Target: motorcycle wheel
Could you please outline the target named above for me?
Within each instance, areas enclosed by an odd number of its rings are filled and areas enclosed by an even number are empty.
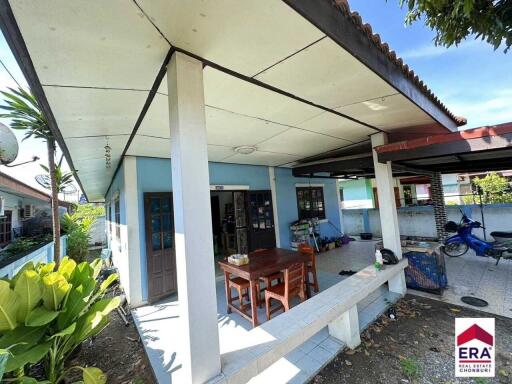
[[[466,243],[460,242],[453,242],[455,243],[450,243],[443,246],[442,249],[445,254],[450,257],[459,257],[463,255],[468,251],[469,247]]]

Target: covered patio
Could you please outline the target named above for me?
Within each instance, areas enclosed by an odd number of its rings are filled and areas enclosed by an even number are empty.
[[[183,336],[179,326],[179,302],[176,295],[157,303],[133,310],[134,321],[139,330],[145,348],[159,383],[180,383],[182,379],[181,363],[177,348]],[[324,327],[312,336],[304,339],[302,343],[253,378],[250,383],[303,383],[308,381],[339,352],[345,348],[346,344],[329,334],[328,327]],[[365,242],[354,241],[344,247],[318,255],[317,263],[320,293],[347,279],[348,275],[340,275],[341,270],[354,272],[362,270],[373,262],[374,256],[372,251],[375,245],[375,241]],[[226,309],[226,298],[223,279],[218,278],[216,282],[217,310],[220,347],[221,356],[233,365],[226,371],[229,372],[239,368],[244,359],[236,359],[237,363],[233,364],[230,355],[243,354],[243,349],[249,347],[246,343],[252,329],[251,323],[236,313],[227,314]],[[382,286],[357,303],[359,331],[363,332],[369,325],[393,303],[400,298],[401,294],[389,291],[388,287]],[[266,321],[264,307],[259,309],[259,318],[264,325]],[[295,299],[293,307],[299,305],[299,301]],[[169,340],[173,341],[170,349]]]
[[[1,28],[52,128],[89,201],[105,201],[107,207],[108,241],[128,300],[133,309],[159,382],[189,383],[242,383],[254,378],[265,381],[265,374],[284,375],[272,382],[305,381],[343,346],[352,348],[360,344],[359,332],[392,302],[405,293],[404,261],[376,270],[370,253],[364,265],[358,259],[352,267],[360,272],[343,280],[332,270],[320,270],[321,293],[251,330],[235,315],[228,315],[215,277],[211,191],[235,191],[245,196],[237,239],[240,254],[263,248],[292,249],[290,225],[298,220],[319,219],[320,233],[325,237],[342,232],[338,190],[332,174],[297,175],[294,167],[341,149],[349,150],[362,144],[370,147],[380,202],[384,246],[402,258],[392,180],[392,163],[380,161],[372,149],[402,137],[454,131],[466,121],[453,115],[399,57],[342,1],[323,0],[312,2],[286,0],[205,2],[131,1],[93,2],[86,5],[58,0],[51,7],[39,1],[28,7],[22,0],[0,3]],[[306,202],[303,189],[310,191]]]

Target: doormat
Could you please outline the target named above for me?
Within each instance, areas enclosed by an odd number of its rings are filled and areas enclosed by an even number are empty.
[[[345,275],[349,276],[357,273],[356,271],[348,270],[343,270],[339,272],[339,275]]]
[[[469,305],[477,307],[484,307],[488,306],[488,302],[482,299],[470,296],[463,296],[462,298],[461,296],[461,301]]]

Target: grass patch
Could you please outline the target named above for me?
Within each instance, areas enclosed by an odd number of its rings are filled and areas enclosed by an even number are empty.
[[[400,365],[402,369],[403,374],[412,380],[418,378],[421,374],[421,369],[418,362],[414,359],[408,358],[404,358],[400,360]]]

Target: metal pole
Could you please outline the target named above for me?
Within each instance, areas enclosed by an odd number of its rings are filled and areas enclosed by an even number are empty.
[[[481,217],[483,229],[484,240],[487,241],[485,225],[485,221],[483,208],[482,195],[482,191],[479,187],[478,189],[479,199],[479,204],[481,213]]]

